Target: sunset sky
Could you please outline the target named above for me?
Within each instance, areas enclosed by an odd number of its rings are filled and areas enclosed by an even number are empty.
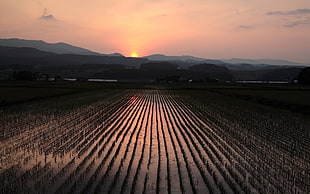
[[[127,56],[134,52],[141,56],[160,53],[167,55],[190,55],[207,58],[218,59],[240,58],[263,59],[285,59],[298,62],[310,63],[310,0],[304,0],[189,0],[115,0],[111,1],[103,0],[0,0],[0,38],[19,38],[37,40],[43,40],[50,43],[63,42],[82,47],[98,52],[105,53],[119,52]]]

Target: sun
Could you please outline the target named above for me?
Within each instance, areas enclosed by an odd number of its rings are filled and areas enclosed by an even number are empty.
[[[130,56],[135,58],[139,56],[136,52],[132,52],[131,54],[132,55]]]

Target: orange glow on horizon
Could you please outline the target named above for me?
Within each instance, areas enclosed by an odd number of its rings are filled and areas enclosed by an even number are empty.
[[[175,56],[190,55],[204,58],[217,59],[243,58],[262,59],[278,58],[301,63],[310,64],[309,50],[310,20],[308,12],[309,0],[300,0],[296,1],[282,0],[269,1],[264,0],[243,1],[239,0],[229,4],[222,1],[193,1],[187,0],[181,1],[144,1],[140,0],[132,1],[97,1],[91,4],[86,1],[75,1],[74,5],[71,1],[60,1],[50,0],[38,1],[0,0],[0,38],[17,38],[29,40],[42,40],[49,43],[63,42],[72,45],[103,53],[122,53],[125,57],[140,58],[153,54],[162,54]]]
[[[140,56],[135,52],[132,52],[131,54],[131,58],[132,57],[136,58]]]

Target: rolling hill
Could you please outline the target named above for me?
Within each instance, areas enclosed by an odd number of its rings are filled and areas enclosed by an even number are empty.
[[[295,78],[304,66],[297,63],[281,60],[269,60],[270,64],[266,64],[267,60],[232,59],[231,61],[237,63],[229,63],[227,61],[200,58],[186,55],[180,56],[169,56],[157,54],[138,58],[125,57],[118,53],[107,55],[96,53],[89,50],[63,43],[50,44],[43,41],[39,41],[16,39],[0,39],[0,77],[7,77],[15,71],[27,70],[27,71],[47,73],[51,75],[59,75],[65,77],[90,77],[103,78],[107,77],[130,79],[136,79],[153,80],[171,77],[179,77],[184,80],[188,79],[205,80],[208,78],[219,80],[273,80],[290,81]],[[287,62],[288,65],[279,65]]]
[[[104,54],[97,53],[84,48],[79,47],[70,45],[70,44],[59,42],[61,43],[48,43],[41,40],[29,40],[13,38],[11,39],[0,39],[0,46],[19,47],[29,47],[37,49],[43,51],[50,52],[58,54],[67,54],[88,55],[102,55]],[[115,56],[124,56],[118,53],[113,53],[115,54],[108,54],[106,55]]]

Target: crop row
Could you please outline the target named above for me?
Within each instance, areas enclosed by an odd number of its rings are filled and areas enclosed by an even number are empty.
[[[1,140],[1,159],[0,180],[3,184],[0,193],[19,193],[23,192],[34,193],[282,193],[286,191],[293,193],[305,193],[309,191],[309,167],[308,158],[303,153],[296,157],[289,150],[283,148],[287,141],[287,136],[283,135],[278,139],[280,146],[273,144],[278,133],[273,130],[268,131],[256,122],[247,122],[242,117],[237,121],[239,113],[234,114],[233,109],[229,110],[216,104],[209,105],[199,104],[193,98],[189,98],[164,90],[126,90],[101,99],[90,104],[84,105],[60,115],[50,115],[42,114],[34,124],[23,129],[30,122],[26,119],[35,120],[32,115],[21,119],[20,126],[11,121],[1,121],[7,128]],[[303,141],[299,146],[305,146],[307,141]],[[50,118],[44,121],[43,117]]]

